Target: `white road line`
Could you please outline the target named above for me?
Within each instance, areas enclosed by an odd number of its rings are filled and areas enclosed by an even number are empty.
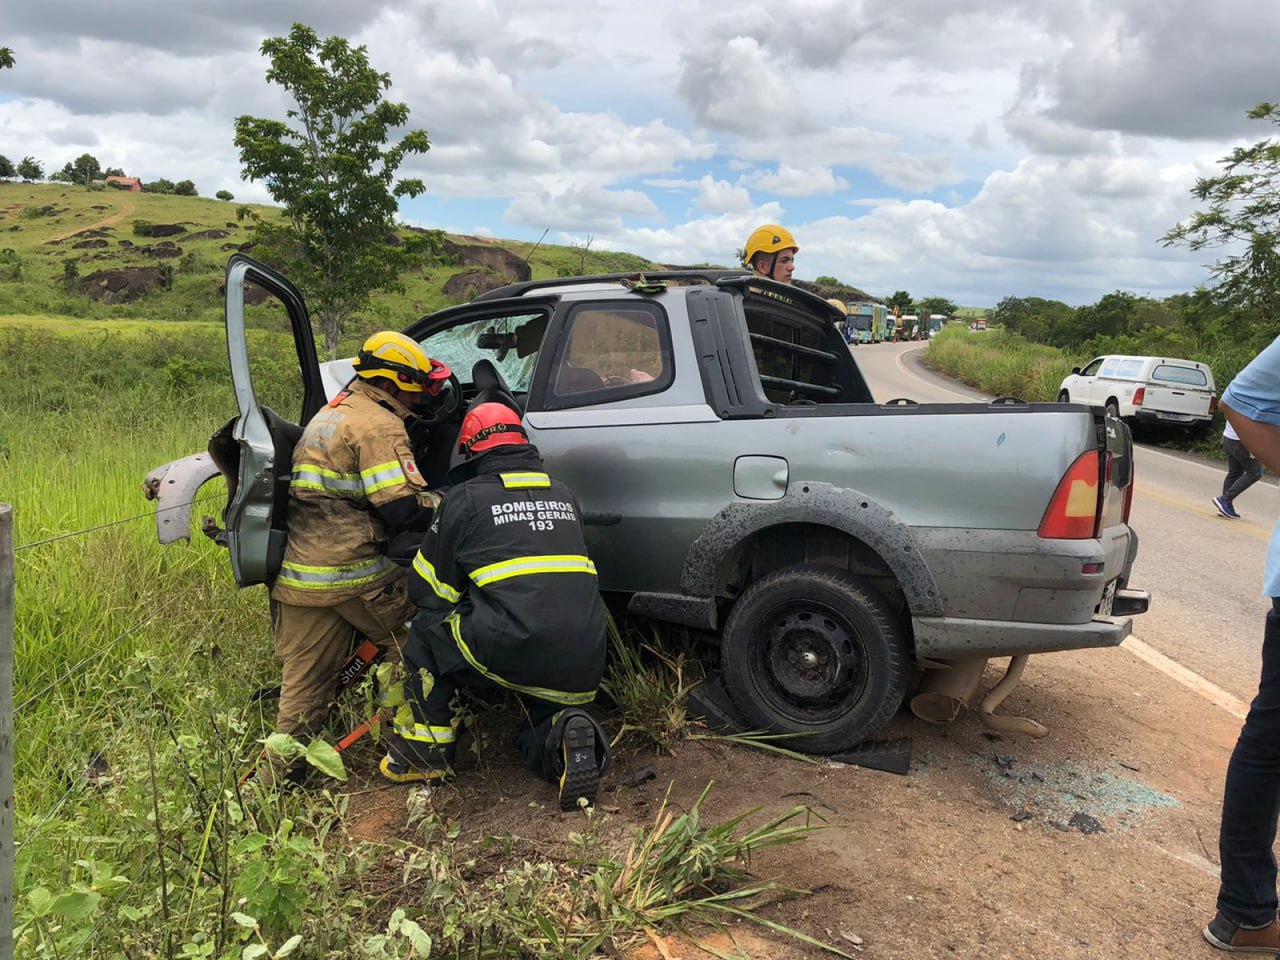
[[[1248,704],[1134,636],[1130,636],[1120,645],[1132,654],[1238,719],[1243,720],[1248,712]]]

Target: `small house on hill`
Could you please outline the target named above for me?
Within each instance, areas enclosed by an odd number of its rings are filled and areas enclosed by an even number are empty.
[[[116,188],[132,192],[141,192],[142,188],[140,178],[136,177],[109,176],[105,178],[106,182]]]

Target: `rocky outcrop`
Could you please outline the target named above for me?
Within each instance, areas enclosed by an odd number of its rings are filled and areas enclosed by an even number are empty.
[[[516,254],[500,247],[468,244],[460,244],[447,240],[443,244],[443,252],[446,258],[461,265],[479,267],[497,274],[506,282],[521,282],[531,279],[531,270],[528,264]],[[492,286],[502,285],[498,283]]]
[[[501,276],[479,270],[474,270],[458,274],[450,278],[443,286],[443,292],[448,296],[463,300],[470,300],[482,293],[509,284],[509,280]]]
[[[141,297],[161,282],[161,270],[157,267],[131,267],[96,272],[80,279],[77,286],[80,291],[101,303],[108,304],[129,303]]]

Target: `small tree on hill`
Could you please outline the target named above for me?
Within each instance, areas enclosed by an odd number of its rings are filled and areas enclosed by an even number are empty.
[[[31,157],[27,155],[17,166],[17,174],[24,180],[29,182],[33,181],[37,181],[43,178],[44,173],[42,165]]]
[[[122,168],[114,167],[108,167],[103,173],[103,177],[125,177],[126,175]]]
[[[62,170],[63,178],[68,182],[88,185],[92,180],[101,178],[102,173],[99,162],[92,154],[84,153],[73,162],[68,162]]]
[[[0,155],[0,179],[11,179],[17,175],[17,171],[15,166],[11,160],[7,157]]]
[[[233,193],[225,189],[215,192],[215,198],[224,201],[230,201],[234,199]]]
[[[408,123],[409,107],[382,98],[391,83],[389,75],[372,69],[364,46],[353,47],[341,36],[320,40],[313,29],[295,22],[289,36],[266,39],[260,50],[271,60],[266,79],[285,88],[296,104],[286,112],[290,122],[244,116],[237,118],[234,135],[245,177],[263,181],[271,197],[285,208],[281,219],[269,221],[250,210],[261,255],[283,268],[306,294],[324,337],[325,350],[332,358],[348,321],[366,305],[375,290],[403,290],[400,273],[420,264],[425,254],[439,248],[442,234],[415,235],[400,246],[389,246],[384,239],[394,229],[399,197],[416,196],[426,189],[420,179],[396,179],[396,172],[407,155],[427,153],[430,146],[425,130],[410,130],[388,148],[388,136]]]
[[[913,301],[911,296],[906,290],[898,290],[888,299],[888,304],[890,308],[899,307],[902,313],[907,313],[911,311]]]
[[[142,184],[142,188],[144,192],[148,192],[162,194],[173,194],[175,191],[175,185],[170,181],[164,178],[161,178],[154,181]]]
[[[175,183],[173,190],[174,194],[185,196],[197,196],[197,190],[194,184],[191,180],[185,180]]]

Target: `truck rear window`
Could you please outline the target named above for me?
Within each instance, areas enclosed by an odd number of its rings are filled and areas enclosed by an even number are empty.
[[[1156,366],[1151,375],[1152,380],[1170,382],[1194,386],[1207,386],[1208,382],[1205,373],[1197,368],[1162,364]]]

